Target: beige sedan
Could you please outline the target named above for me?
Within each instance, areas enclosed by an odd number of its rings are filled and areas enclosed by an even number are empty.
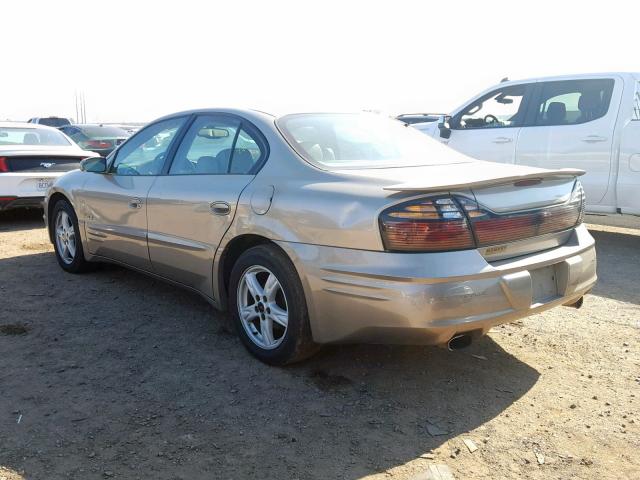
[[[85,159],[80,170],[63,175],[48,192],[45,216],[59,264],[66,272],[77,273],[89,270],[95,262],[115,262],[196,291],[219,309],[229,310],[245,347],[263,362],[282,364],[302,360],[326,343],[359,342],[430,344],[462,348],[494,326],[561,305],[578,305],[597,280],[594,241],[582,224],[585,198],[578,177],[584,172],[573,170],[547,170],[471,160],[395,120],[371,114],[293,114],[277,117],[256,111],[211,109],[185,112],[164,117],[144,127],[107,158]]]

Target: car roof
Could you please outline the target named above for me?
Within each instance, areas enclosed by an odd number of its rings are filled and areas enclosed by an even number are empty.
[[[4,121],[0,121],[0,128],[13,128],[36,129],[43,129],[58,130],[57,128],[39,124],[23,122]]]
[[[86,123],[82,124],[76,124],[64,125],[57,128],[68,127],[76,127],[80,128],[89,127],[109,127],[123,129],[121,125],[119,124],[115,124],[95,123]]]
[[[525,83],[530,83],[539,82],[579,79],[598,78],[615,76],[624,77],[636,77],[640,76],[640,72],[595,72],[591,73],[567,74],[553,76],[525,78],[526,79],[508,80],[497,84],[502,86],[517,85]]]

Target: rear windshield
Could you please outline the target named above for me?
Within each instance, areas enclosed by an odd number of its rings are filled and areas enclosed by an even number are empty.
[[[57,127],[68,125],[71,123],[68,119],[55,117],[50,117],[48,118],[40,118],[38,122],[40,124],[48,126]]]
[[[439,154],[439,144],[424,134],[396,120],[379,115],[365,113],[357,114],[296,114],[284,116],[277,120],[277,125],[288,142],[298,154],[311,163],[326,169],[373,168],[430,165],[442,163],[442,158]]]
[[[55,146],[67,146],[71,145],[64,135],[56,130],[44,128],[26,128],[4,127],[0,127],[0,145],[32,145]]]
[[[81,127],[82,134],[83,133],[90,138],[124,138],[129,136],[129,133],[123,129],[117,127],[109,126],[85,126]]]

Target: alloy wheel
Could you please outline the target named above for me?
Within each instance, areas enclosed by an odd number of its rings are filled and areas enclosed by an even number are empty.
[[[56,218],[55,227],[56,243],[59,255],[63,262],[68,265],[72,263],[76,255],[76,237],[72,219],[66,211],[60,210]]]
[[[237,305],[239,317],[243,327],[252,342],[264,349],[275,349],[283,342],[287,331],[289,314],[285,293],[277,277],[269,270],[263,266],[255,265],[245,270],[238,285],[237,294]]]

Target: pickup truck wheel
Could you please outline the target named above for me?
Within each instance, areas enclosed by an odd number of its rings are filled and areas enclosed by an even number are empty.
[[[57,260],[60,266],[66,271],[72,273],[81,273],[92,269],[94,266],[85,260],[80,232],[75,211],[69,202],[65,200],[59,200],[54,206],[53,210],[51,227],[53,231],[54,244],[54,248]]]
[[[312,340],[305,297],[301,282],[293,265],[287,256],[279,249],[272,245],[261,245],[252,248],[243,253],[233,267],[230,280],[229,297],[229,304],[235,328],[245,347],[259,360],[272,365],[283,365],[303,360],[316,352],[319,348]]]

